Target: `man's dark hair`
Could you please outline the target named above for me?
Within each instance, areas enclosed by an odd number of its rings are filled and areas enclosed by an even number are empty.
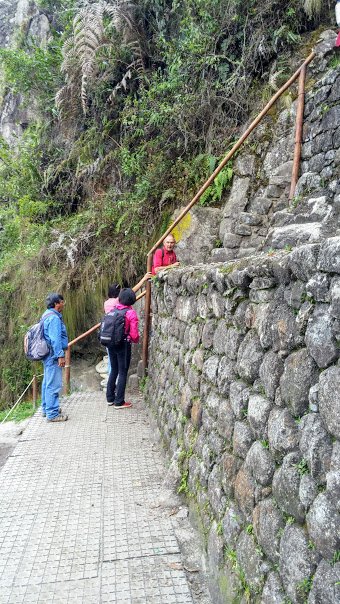
[[[49,293],[46,298],[46,307],[49,308],[54,308],[56,304],[57,304],[64,299],[62,295],[58,293],[52,292],[53,293]]]
[[[119,302],[125,306],[129,306],[133,305],[136,301],[136,295],[134,291],[130,288],[124,288],[120,291],[119,296]]]
[[[111,298],[117,298],[121,289],[121,286],[118,284],[113,284],[115,285],[110,285],[108,289],[108,297]]]

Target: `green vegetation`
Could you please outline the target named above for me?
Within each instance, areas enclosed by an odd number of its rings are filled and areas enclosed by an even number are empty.
[[[320,20],[316,4],[305,14],[301,0],[266,0],[259,9],[255,1],[225,0],[142,0],[136,5],[131,2],[104,3],[72,0],[38,0],[38,4],[52,20],[52,36],[45,48],[26,36],[24,26],[16,34],[16,44],[0,52],[1,79],[0,94],[2,102],[20,93],[22,110],[28,114],[18,119],[18,136],[9,143],[0,139],[0,311],[4,342],[0,363],[0,389],[2,401],[12,401],[28,382],[33,370],[22,354],[22,336],[26,327],[37,319],[43,309],[43,301],[48,290],[61,290],[67,294],[65,317],[71,337],[98,321],[107,284],[113,280],[134,282],[144,273],[146,252],[154,241],[168,226],[173,209],[192,197],[236,139],[240,127],[260,102],[259,88],[266,85],[272,63],[278,58],[289,74],[291,53],[299,48],[302,33],[313,30]],[[231,184],[233,168],[229,162],[200,200],[205,204],[221,204]]]
[[[305,598],[307,597],[312,587],[313,583],[313,577],[309,577],[304,579],[298,583],[297,588],[297,592],[302,596]]]
[[[309,470],[307,461],[304,459],[300,460],[297,464],[295,464],[294,468],[295,466],[297,470],[300,475],[301,476],[302,476],[309,473]]]
[[[32,401],[24,402],[20,402],[17,406],[5,421],[12,421],[19,422],[27,418],[32,416],[41,403],[39,399],[35,408]],[[10,409],[5,409],[2,411],[0,411],[0,423],[4,420]]]

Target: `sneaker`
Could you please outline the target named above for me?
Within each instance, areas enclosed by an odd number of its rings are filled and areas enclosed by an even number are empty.
[[[113,400],[112,402],[110,401],[108,401],[107,404],[109,406],[113,406],[114,404]]]
[[[54,418],[50,419],[47,419],[48,422],[62,422],[67,421],[68,417],[67,415],[60,414]]]
[[[42,412],[42,417],[46,417],[46,412]],[[59,408],[59,414],[62,414],[62,408]]]
[[[125,402],[122,404],[117,404],[119,405],[115,404],[114,407],[115,409],[130,408],[132,407],[132,403],[130,402]]]

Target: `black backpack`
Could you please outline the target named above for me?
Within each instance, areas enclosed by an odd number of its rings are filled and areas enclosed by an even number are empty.
[[[129,308],[119,309],[116,308],[103,316],[100,327],[99,336],[100,343],[106,347],[115,346],[120,346],[126,339],[127,335],[125,332],[125,316]]]

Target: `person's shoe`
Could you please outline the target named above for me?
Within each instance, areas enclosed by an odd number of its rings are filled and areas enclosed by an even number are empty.
[[[130,408],[132,407],[132,403],[130,402],[125,402],[122,404],[117,404],[119,405],[115,404],[114,407],[115,409],[119,409]]]
[[[63,422],[68,420],[68,416],[66,415],[60,414],[54,418],[50,419],[47,419],[48,422]]]
[[[114,404],[114,402],[112,401],[108,401],[107,404],[109,406],[113,406]]]
[[[46,417],[46,412],[42,412],[42,417]],[[59,408],[59,414],[62,414],[62,408]]]

